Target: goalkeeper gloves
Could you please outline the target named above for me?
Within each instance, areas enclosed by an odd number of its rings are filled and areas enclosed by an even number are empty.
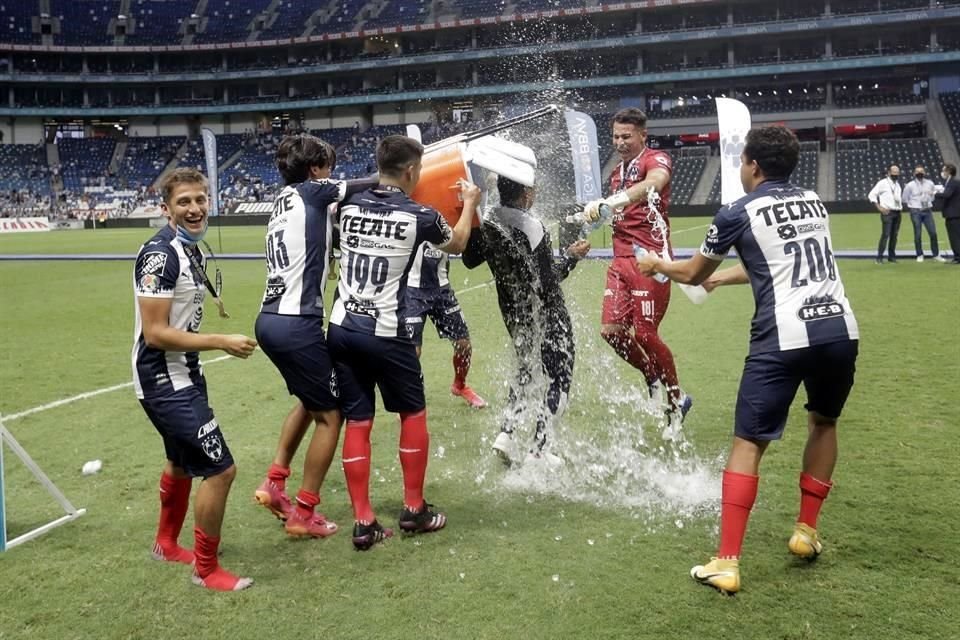
[[[592,201],[586,204],[583,211],[567,218],[567,222],[576,222],[584,224],[589,224],[595,229],[610,219],[615,211],[623,208],[629,204],[630,200],[626,192],[620,192],[605,199]]]

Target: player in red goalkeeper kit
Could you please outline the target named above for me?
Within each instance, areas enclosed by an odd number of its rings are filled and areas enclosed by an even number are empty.
[[[670,299],[670,284],[643,275],[637,269],[634,254],[635,246],[662,255],[665,247],[670,256],[668,205],[673,161],[667,153],[647,147],[646,114],[637,108],[625,108],[613,117],[613,142],[621,161],[611,175],[611,196],[587,204],[583,216],[587,221],[599,221],[605,205],[614,211],[612,219],[614,258],[608,269],[603,301],[601,334],[619,356],[643,373],[652,396],[656,397],[661,386],[665,389],[668,402],[667,413],[670,420],[682,420],[692,405],[692,399],[680,390],[673,354],[658,334],[658,328],[667,310]],[[659,229],[647,199],[651,188],[659,195],[658,209],[664,223]]]

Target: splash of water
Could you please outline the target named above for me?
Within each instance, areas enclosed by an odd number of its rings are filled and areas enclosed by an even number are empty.
[[[698,456],[683,430],[666,422],[663,405],[649,395],[641,375],[611,376],[621,366],[612,350],[600,339],[596,330],[596,303],[585,310],[574,300],[567,299],[578,347],[569,412],[551,424],[549,450],[565,459],[562,467],[552,468],[546,464],[527,464],[505,470],[490,452],[492,441],[506,414],[498,416],[496,426],[481,436],[479,466],[474,480],[481,489],[502,495],[505,491],[531,499],[548,496],[615,509],[626,509],[639,518],[683,523],[684,518],[715,514],[720,500],[719,460],[706,460]],[[508,131],[509,138],[533,148],[538,156],[537,201],[531,212],[545,222],[554,221],[563,205],[573,202],[572,171],[550,171],[551,166],[569,165],[569,146],[557,142],[566,138],[558,121],[548,126],[541,122],[538,128],[520,127]],[[516,437],[524,448],[532,442],[533,418],[537,413],[544,385],[548,384],[539,368],[533,367],[537,377],[531,388]],[[655,239],[666,247],[669,238],[666,223],[658,209],[659,195],[652,192],[650,217]],[[510,380],[518,362],[500,359],[497,379]],[[532,329],[542,336],[543,327]]]

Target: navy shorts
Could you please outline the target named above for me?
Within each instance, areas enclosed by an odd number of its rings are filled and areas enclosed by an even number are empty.
[[[406,289],[406,327],[411,338],[417,346],[421,345],[426,317],[430,318],[437,330],[439,337],[443,339],[456,340],[469,338],[469,332],[459,303],[450,287],[445,286],[434,289],[420,289],[411,287]]]
[[[235,463],[212,410],[208,404],[205,382],[199,386],[194,385],[156,397],[141,399],[140,402],[148,417],[162,437],[167,459],[193,477],[210,477],[222,473]]]
[[[789,409],[802,382],[808,398],[804,408],[828,418],[839,418],[854,382],[855,366],[858,350],[858,341],[851,340],[786,351],[749,355],[746,360],[736,403],[735,435],[744,439],[762,441],[776,440],[782,436]]]
[[[414,413],[425,409],[425,399],[423,377],[415,345],[407,339],[380,337],[350,330],[331,323],[328,335],[331,354],[334,360],[340,386],[340,401],[344,417],[353,420],[371,419],[375,414],[375,387],[379,388],[385,410],[396,413]]]
[[[324,336],[322,318],[318,316],[296,316],[260,313],[255,324],[255,335],[260,347],[280,372],[290,394],[298,398],[308,411],[324,411],[339,407],[339,394],[337,378]]]

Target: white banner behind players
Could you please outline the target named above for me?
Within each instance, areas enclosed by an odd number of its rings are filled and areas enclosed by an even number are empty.
[[[0,218],[0,233],[38,232],[51,231],[51,226],[48,217],[42,217]]]
[[[751,115],[748,108],[738,100],[726,98],[716,98],[719,127],[721,160],[721,203],[725,205],[737,200],[745,195],[740,179],[740,168],[741,164],[740,155],[744,147],[746,135],[751,127]]]

